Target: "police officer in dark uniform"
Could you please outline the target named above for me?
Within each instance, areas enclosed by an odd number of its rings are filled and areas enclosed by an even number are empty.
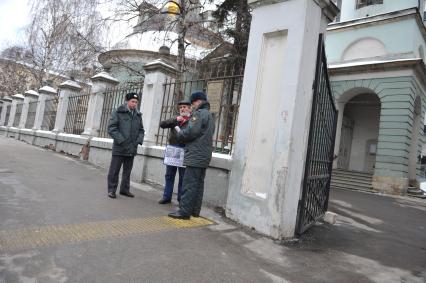
[[[137,93],[127,93],[125,97],[126,103],[118,107],[112,114],[108,124],[108,133],[113,139],[112,157],[108,175],[108,196],[111,198],[116,198],[116,191],[118,183],[119,173],[122,165],[123,167],[122,178],[120,188],[120,194],[129,197],[135,197],[130,191],[130,176],[133,165],[134,156],[137,154],[137,147],[143,143],[144,137],[144,129],[141,114],[138,110],[137,107],[139,100]]]
[[[183,192],[178,211],[170,213],[167,216],[178,219],[189,219],[190,216],[199,217],[202,203],[204,188],[204,181],[206,170],[209,165],[212,155],[212,141],[215,127],[212,115],[209,111],[210,105],[204,92],[200,91],[192,93],[190,99],[193,109],[192,115],[186,128],[177,132],[177,140],[185,144],[185,151],[184,164],[186,167],[183,183]]]

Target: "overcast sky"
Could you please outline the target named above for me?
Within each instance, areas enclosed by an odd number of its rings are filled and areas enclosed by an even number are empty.
[[[28,22],[29,16],[28,18],[29,8],[27,5],[27,0],[0,0],[0,50],[17,41],[22,37],[24,32],[23,30],[25,26]]]
[[[24,29],[29,22],[29,13],[30,7],[28,6],[29,0],[0,0],[0,51],[5,48],[16,43],[23,42],[24,33],[25,33]],[[121,40],[129,31],[129,24],[117,23],[110,31],[113,41]],[[104,17],[111,15],[111,7],[107,4],[99,6],[99,10]]]

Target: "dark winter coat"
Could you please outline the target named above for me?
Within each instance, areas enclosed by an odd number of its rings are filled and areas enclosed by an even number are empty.
[[[192,115],[187,127],[179,132],[177,135],[178,142],[185,143],[185,150],[184,165],[188,166],[206,168],[208,167],[212,156],[212,144],[214,131],[215,127],[212,115],[209,111],[211,105],[207,102],[203,102],[199,107]]]
[[[142,144],[144,139],[144,131],[141,113],[135,109],[133,116],[131,112],[125,104],[118,107],[112,114],[108,124],[108,134],[114,139],[112,153],[113,155],[132,156],[137,155],[137,148],[138,144]]]
[[[189,122],[189,120],[184,122],[181,126],[180,124],[181,123],[175,119],[177,118],[171,118],[160,122],[160,127],[164,129],[167,128],[171,129],[169,135],[168,143],[169,145],[173,145],[182,147],[186,146],[182,143],[179,143],[177,139],[177,133],[175,129],[174,130],[175,126],[179,126],[181,129],[185,129],[187,126]]]

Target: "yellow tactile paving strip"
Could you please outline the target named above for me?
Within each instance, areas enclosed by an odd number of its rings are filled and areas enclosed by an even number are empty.
[[[122,237],[132,235],[152,233],[168,230],[191,228],[200,227],[213,224],[213,222],[204,218],[192,218],[189,220],[177,220],[164,216],[159,217],[127,219],[109,221],[91,222],[62,225],[54,225],[14,230],[0,230],[0,253],[4,252],[36,248],[47,246],[71,243],[75,243],[92,240]]]

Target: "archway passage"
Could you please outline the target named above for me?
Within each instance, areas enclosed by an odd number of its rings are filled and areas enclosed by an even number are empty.
[[[338,168],[346,170],[363,172],[373,174],[374,170],[376,158],[378,137],[379,133],[381,104],[377,95],[373,93],[362,93],[352,98],[345,104],[342,125],[338,158]]]

